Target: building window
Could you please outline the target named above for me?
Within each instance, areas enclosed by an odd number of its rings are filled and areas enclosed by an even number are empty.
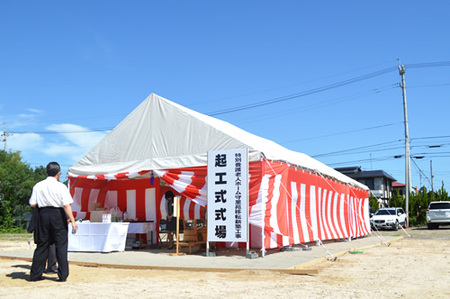
[[[374,185],[374,180],[373,178],[369,178],[367,179],[361,179],[360,182],[365,185],[371,190],[375,190]]]

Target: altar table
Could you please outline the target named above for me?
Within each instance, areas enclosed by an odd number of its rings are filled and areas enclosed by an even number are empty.
[[[94,222],[85,223],[77,222],[78,229],[76,234],[72,234],[72,225],[69,223],[68,240],[68,251],[97,252],[101,252],[124,251],[129,226],[130,222],[114,222],[110,223]]]

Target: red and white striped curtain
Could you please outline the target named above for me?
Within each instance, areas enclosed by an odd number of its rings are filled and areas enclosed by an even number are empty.
[[[368,192],[306,171],[298,170],[284,163],[269,161],[254,161],[249,163],[249,213],[250,247],[255,248],[275,248],[283,246],[322,240],[343,239],[363,236],[370,233],[368,209]],[[96,202],[109,209],[117,207],[122,211],[127,210],[128,217],[140,221],[158,221],[165,218],[166,212],[164,193],[169,189],[181,197],[181,219],[204,219],[204,208],[206,204],[206,171],[206,167],[163,170],[154,170],[155,179],[118,179],[117,175],[105,175],[92,180],[85,177],[70,177],[70,190],[75,202],[73,206],[76,218],[89,219],[91,204]],[[130,178],[133,174],[120,174],[120,178]]]
[[[306,171],[298,170],[281,163],[266,161],[264,175],[262,179],[259,192],[261,196],[258,200],[265,219],[252,219],[255,224],[259,221],[264,221],[264,248],[276,248],[282,246],[311,242],[321,240],[343,239],[362,236],[370,233],[368,209],[368,192],[335,181]]]

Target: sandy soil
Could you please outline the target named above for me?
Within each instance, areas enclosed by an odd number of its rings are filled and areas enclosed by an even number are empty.
[[[117,298],[160,298],[169,297],[197,298],[206,296],[212,298],[232,297],[237,298],[288,298],[293,296],[300,297],[367,298],[379,298],[387,296],[395,298],[450,298],[450,230],[440,231],[442,238],[421,237],[405,238],[390,245],[361,250],[341,256],[335,261],[325,261],[312,266],[320,270],[318,275],[292,275],[266,271],[243,271],[231,273],[197,272],[158,270],[143,270],[96,268],[71,265],[68,281],[64,283],[56,282],[56,275],[45,275],[47,279],[37,282],[28,282],[31,263],[19,260],[0,259],[0,298],[44,297],[67,298],[71,297],[92,298],[106,297]],[[0,251],[30,248],[25,240],[0,240]]]

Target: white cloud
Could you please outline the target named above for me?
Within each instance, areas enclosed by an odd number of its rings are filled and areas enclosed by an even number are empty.
[[[15,129],[33,126],[34,125],[35,126],[37,122],[43,113],[43,111],[41,110],[36,109],[32,108],[25,108],[26,112],[22,113],[5,116],[2,116],[2,121],[6,123],[6,126],[9,131],[13,131]]]
[[[7,137],[7,146],[8,150],[19,151],[23,152],[24,151],[40,151],[43,146],[44,138],[40,135],[36,133],[16,133]]]
[[[24,120],[34,120],[39,117],[42,113],[42,111],[37,109],[29,108],[27,108],[28,113],[22,113],[18,114],[18,117]]]
[[[72,124],[54,124],[49,126],[45,127],[45,131],[51,134],[25,133],[15,133],[7,137],[7,150],[16,151],[20,151],[27,162],[39,165],[44,165],[51,160],[59,161],[63,165],[72,165],[80,159],[102,139],[108,132],[100,132],[90,131],[88,128]],[[3,150],[4,144],[1,145]]]
[[[70,158],[73,162],[76,162],[103,138],[108,132],[97,132],[91,131],[87,128],[78,125],[70,124],[54,124],[46,127],[46,130],[58,133],[58,135],[63,137],[62,142],[49,142],[44,150],[47,155],[63,155]]]
[[[81,151],[81,149],[74,145],[68,142],[63,142],[65,143],[50,143],[44,148],[43,152],[47,155],[51,157],[55,157],[60,156],[67,157],[71,162],[75,161],[80,158],[83,154]]]
[[[25,109],[33,113],[34,114],[41,115],[43,111],[38,109],[30,108]]]

